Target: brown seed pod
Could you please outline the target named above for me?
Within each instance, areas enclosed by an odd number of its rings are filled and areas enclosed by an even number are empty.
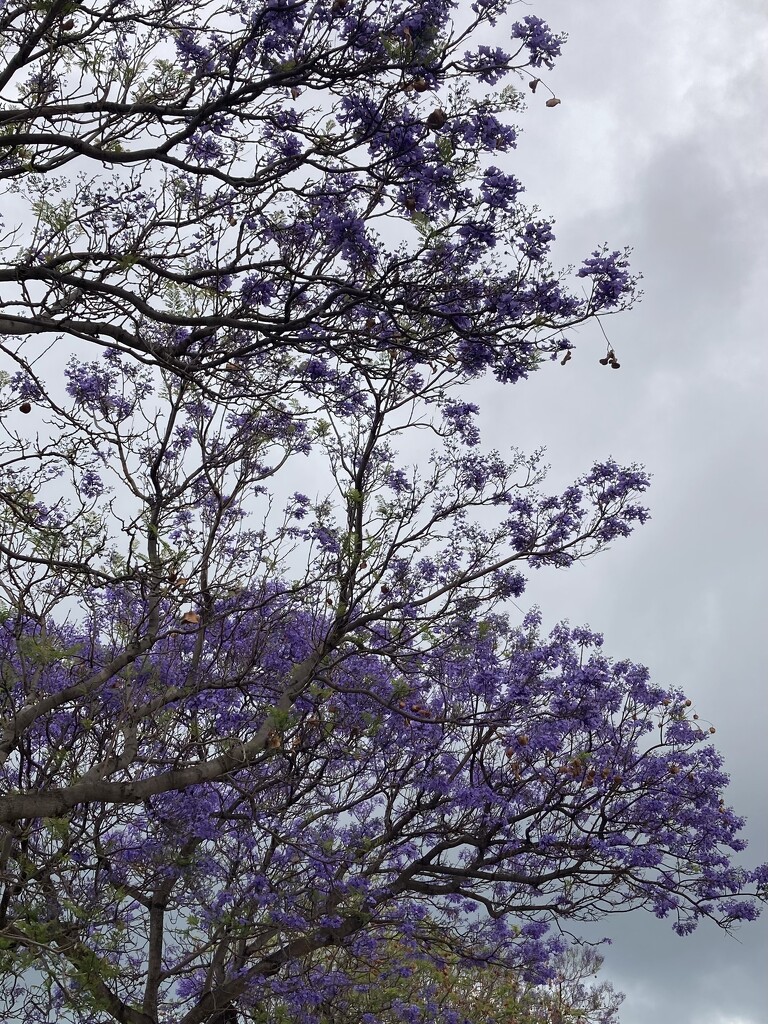
[[[610,363],[610,366],[614,369],[619,369],[621,364],[617,361],[613,359]]]
[[[195,625],[200,622],[200,618],[199,614],[193,611],[186,611],[182,616],[182,621],[186,623]]]
[[[561,361],[561,365],[565,365],[567,362],[571,360],[572,356],[571,352],[569,349]]]
[[[424,92],[429,90],[429,83],[423,78],[419,77],[414,79],[412,83],[413,89],[418,92]]]
[[[32,408],[31,404],[27,401],[21,403],[18,410],[24,414],[29,414]]]
[[[540,81],[537,77],[529,81],[528,85],[532,93],[535,93],[537,87]]]
[[[550,108],[555,107],[561,103],[560,98],[552,97],[546,101],[546,106]]]
[[[712,725],[709,729],[709,733],[711,734],[715,734],[716,732],[716,728],[713,726]]]
[[[599,362],[602,365],[606,366],[608,365],[610,361],[608,357],[607,356],[605,357],[600,359]]]
[[[70,18],[63,22],[61,26],[62,31],[68,32],[72,30],[75,26],[75,22],[73,18]]]
[[[426,120],[426,123],[428,127],[436,131],[442,129],[446,123],[448,119],[447,115],[443,109],[439,108],[430,113]]]

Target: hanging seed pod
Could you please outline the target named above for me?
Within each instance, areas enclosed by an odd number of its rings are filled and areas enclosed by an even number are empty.
[[[27,401],[21,403],[18,410],[24,414],[29,414],[31,411],[32,405]]]
[[[414,90],[418,92],[424,92],[429,90],[429,83],[423,78],[419,77],[414,79],[412,85]]]
[[[430,113],[426,120],[427,127],[437,131],[443,128],[448,119],[447,115],[443,109],[439,108]]]
[[[615,359],[610,362],[611,367],[614,369],[619,369],[621,364],[617,361]]]
[[[532,93],[535,93],[538,85],[541,79],[535,78],[529,81],[528,85]]]
[[[555,107],[561,103],[560,98],[552,97],[546,101],[546,106],[550,108]]]
[[[606,366],[608,365],[610,361],[608,357],[607,356],[605,357],[600,359],[599,362],[602,365]]]

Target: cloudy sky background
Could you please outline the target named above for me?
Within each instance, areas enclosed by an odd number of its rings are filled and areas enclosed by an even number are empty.
[[[595,324],[577,332],[577,354],[564,368],[554,363],[514,390],[484,384],[481,396],[486,442],[530,449],[546,443],[553,482],[566,483],[602,455],[646,464],[654,476],[649,498],[654,520],[629,540],[564,574],[537,574],[520,605],[540,602],[548,624],[564,616],[605,632],[608,653],[646,663],[659,683],[686,688],[702,718],[713,723],[732,778],[729,801],[748,818],[746,863],[768,860],[766,809],[768,705],[765,636],[768,629],[768,473],[766,469],[768,368],[764,307],[768,284],[768,5],[762,0],[580,0],[539,0],[512,9],[516,19],[533,12],[570,35],[561,59],[546,79],[563,104],[548,110],[537,94],[518,121],[525,132],[509,164],[526,186],[528,200],[556,219],[558,264],[578,263],[599,243],[634,246],[634,266],[644,274],[644,301],[632,312],[607,319],[604,324],[623,367],[618,373],[598,364],[606,346]],[[626,993],[622,1024],[765,1024],[768,1020],[768,920],[742,929],[732,940],[712,925],[683,940],[649,914],[608,919],[598,931],[615,940],[607,951],[603,975]]]

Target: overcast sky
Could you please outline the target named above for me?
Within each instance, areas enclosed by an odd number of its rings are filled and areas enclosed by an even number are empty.
[[[519,122],[525,133],[510,163],[543,213],[556,217],[558,263],[577,263],[599,243],[634,246],[634,265],[644,273],[644,300],[635,310],[604,322],[622,366],[618,373],[597,363],[606,346],[594,324],[575,335],[578,351],[565,367],[554,364],[511,392],[491,385],[482,388],[486,441],[530,449],[546,443],[554,481],[565,483],[602,455],[646,464],[654,477],[649,499],[654,519],[631,539],[565,574],[537,574],[521,604],[540,602],[548,624],[563,616],[605,632],[608,653],[646,663],[659,684],[684,686],[703,719],[713,723],[732,778],[728,801],[749,818],[747,863],[768,860],[768,828],[766,823],[768,696],[765,639],[768,632],[768,471],[768,367],[764,305],[768,292],[768,9],[765,0],[546,0],[512,9],[518,18],[533,12],[570,34],[562,59],[546,79],[563,102],[553,110],[535,96]],[[768,1022],[768,921],[741,929],[737,941],[708,926],[685,940],[648,914],[609,918],[599,930],[615,940],[606,953],[605,976],[627,993],[622,1024],[760,1024]]]

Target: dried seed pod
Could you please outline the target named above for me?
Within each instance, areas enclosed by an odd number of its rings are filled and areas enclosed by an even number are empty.
[[[607,356],[599,360],[600,364],[606,366],[608,365],[610,361],[608,357]]]
[[[423,92],[429,90],[429,83],[423,78],[419,77],[414,79],[412,85],[414,90],[418,92]]]
[[[72,30],[75,26],[75,22],[73,18],[70,18],[63,22],[61,26],[62,31],[68,32]]]
[[[546,107],[552,108],[560,104],[561,102],[560,98],[552,97],[546,101]]]
[[[18,410],[24,414],[30,414],[32,407],[30,402],[26,401],[21,403]]]
[[[565,365],[567,362],[571,360],[572,356],[571,352],[569,349],[561,361],[561,365]]]
[[[621,364],[619,362],[614,359],[610,362],[610,366],[614,369],[619,369]]]
[[[199,614],[193,611],[188,611],[183,614],[181,618],[183,622],[190,624],[196,625],[200,622],[200,618]]]
[[[425,121],[428,127],[434,130],[439,130],[443,128],[448,119],[446,112],[440,108],[439,108],[431,112]]]
[[[537,87],[540,81],[537,77],[529,81],[528,85],[532,93],[535,93]]]

